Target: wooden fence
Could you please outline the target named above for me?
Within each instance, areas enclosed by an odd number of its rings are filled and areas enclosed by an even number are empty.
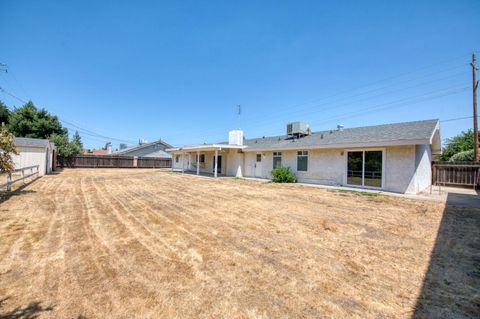
[[[58,166],[63,167],[92,168],[164,168],[171,168],[171,158],[157,158],[141,157],[125,156],[103,155],[80,155],[73,157],[66,158],[64,157],[57,157]]]
[[[156,158],[142,157],[138,157],[137,160],[137,167],[142,168],[171,168],[172,162],[171,158]]]
[[[475,188],[479,185],[480,162],[432,162],[432,185],[445,185],[468,186]]]
[[[6,179],[6,183],[2,184],[0,184],[0,188],[2,188],[6,187],[7,191],[11,191],[12,185],[18,182],[23,181],[25,182],[26,179],[31,177],[38,176],[39,172],[39,165],[35,165],[33,166],[25,167],[17,169],[15,169],[12,173],[8,174]]]

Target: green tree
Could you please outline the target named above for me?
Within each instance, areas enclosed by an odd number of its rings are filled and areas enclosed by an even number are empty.
[[[63,134],[54,134],[50,137],[50,141],[54,143],[57,148],[58,152],[58,156],[63,157],[71,157],[82,154],[83,150],[83,147],[80,136],[77,131],[71,141],[69,139],[67,133]]]
[[[57,116],[54,116],[44,109],[36,109],[38,108],[30,101],[21,107],[16,109],[10,113],[9,122],[9,129],[11,133],[18,137],[26,137],[47,139],[54,134],[61,135],[67,133],[67,129],[63,128]]]
[[[465,161],[469,162],[474,161],[474,149],[471,149],[471,150],[460,152],[456,154],[455,154],[451,157],[450,157],[449,161],[455,162],[456,161]]]
[[[474,144],[473,131],[469,129],[467,132],[463,132],[460,134],[452,138],[445,140],[446,146],[443,150],[441,158],[444,161],[449,161],[452,156],[458,153],[474,149]]]
[[[0,102],[0,126],[1,124],[1,123],[8,124],[9,120],[10,112],[7,106],[1,101]]]
[[[83,143],[82,143],[80,134],[79,134],[77,130],[74,134],[72,139],[70,143],[70,152],[74,155],[79,155],[83,153]]]
[[[10,133],[5,125],[1,125],[0,130],[0,172],[5,173],[11,173],[14,169],[14,165],[12,157],[12,154],[17,154],[16,149],[14,143],[14,135]]]

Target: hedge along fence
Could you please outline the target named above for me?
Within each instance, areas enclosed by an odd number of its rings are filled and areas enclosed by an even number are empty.
[[[103,155],[79,155],[72,157],[57,157],[58,167],[65,167],[88,168],[163,168],[171,168],[171,158],[159,158],[141,157],[125,156]]]

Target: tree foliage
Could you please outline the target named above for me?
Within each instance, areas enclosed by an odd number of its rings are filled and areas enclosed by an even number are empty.
[[[5,173],[11,173],[14,169],[14,162],[13,164],[12,154],[17,154],[16,149],[14,143],[14,135],[10,133],[5,125],[1,125],[0,130],[0,172]]]
[[[47,139],[54,134],[62,135],[67,133],[67,129],[63,128],[57,116],[54,116],[44,109],[36,109],[38,108],[30,101],[21,107],[16,109],[10,113],[8,126],[11,133],[18,137],[25,137]]]
[[[456,154],[455,154],[451,157],[450,157],[449,161],[474,161],[474,149],[471,149],[471,150],[460,152]]]
[[[460,134],[452,138],[446,140],[447,145],[443,150],[441,158],[444,161],[449,161],[455,154],[471,150],[473,154],[474,144],[473,130],[468,130],[467,132],[463,132]],[[473,161],[473,156],[472,159]]]
[[[0,102],[0,126],[2,123],[7,124],[8,124],[9,120],[10,112],[6,105],[1,101]]]
[[[80,135],[76,132],[70,141],[67,133],[63,134],[54,134],[50,137],[50,141],[54,143],[58,150],[58,156],[63,157],[71,157],[82,154],[83,150],[83,145],[81,141]]]
[[[59,156],[70,157],[83,153],[83,144],[80,135],[76,131],[71,141],[68,139],[68,130],[62,126],[57,116],[54,116],[44,109],[39,109],[30,101],[21,107],[9,112],[4,103],[0,101],[0,120],[5,117],[4,123],[8,123],[8,127],[13,136],[35,138],[48,139],[56,145]]]

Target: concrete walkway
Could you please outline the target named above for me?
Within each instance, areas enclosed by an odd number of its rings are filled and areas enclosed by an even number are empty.
[[[363,192],[396,197],[413,199],[446,203],[449,205],[453,205],[475,207],[480,207],[480,192],[471,188],[453,187],[444,187],[432,186],[432,189],[418,194],[406,194],[367,189],[353,187],[335,186],[305,183],[295,183],[298,185],[321,188],[323,189]],[[268,182],[271,180],[256,178],[246,178],[244,179]]]
[[[297,183],[294,185],[299,185],[324,189],[357,192],[363,192],[396,197],[445,203],[449,205],[476,207],[480,207],[480,192],[471,188],[435,186],[428,190],[418,194],[406,194],[367,189],[351,187],[323,185],[307,183]],[[197,176],[195,172],[189,171],[185,171],[184,174],[192,176],[192,175],[202,178],[213,178],[213,174],[205,173],[201,173]],[[242,179],[264,182],[272,182],[268,179],[245,177]],[[233,177],[223,176],[219,175],[218,178],[235,178]]]

